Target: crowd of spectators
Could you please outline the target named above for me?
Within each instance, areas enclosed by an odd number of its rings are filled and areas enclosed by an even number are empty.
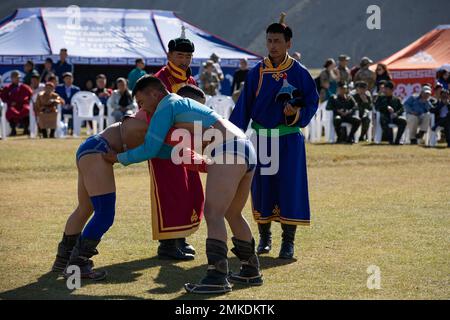
[[[356,66],[349,68],[351,58],[347,55],[343,54],[338,57],[338,63],[332,57],[326,60],[319,75],[315,80],[321,103],[326,105],[326,110],[332,111],[334,128],[337,133],[337,143],[353,143],[357,131],[361,127],[359,141],[367,141],[370,123],[376,121],[375,115],[378,111],[380,124],[383,131],[383,139],[394,145],[402,144],[401,137],[407,128],[408,140],[413,144],[423,143],[422,139],[429,128],[435,130],[440,127],[450,147],[449,78],[449,71],[443,69],[437,71],[435,83],[423,85],[421,93],[410,96],[404,103],[395,94],[395,85],[386,65],[378,64],[372,72],[373,61],[367,57],[362,58]],[[68,60],[68,52],[64,48],[60,50],[59,61],[55,62],[48,57],[42,66],[36,66],[31,60],[26,62],[23,69],[24,77],[20,79],[20,72],[16,71],[11,72],[11,83],[1,89],[0,97],[7,107],[6,116],[11,128],[11,136],[17,135],[17,127],[22,127],[25,135],[29,134],[29,111],[31,105],[38,120],[39,132],[43,137],[54,137],[56,122],[57,105],[61,106],[62,119],[67,114],[69,133],[73,130],[72,118],[73,110],[72,99],[75,94],[80,91],[80,87],[74,85],[74,67]],[[94,93],[104,106],[104,115],[118,121],[125,115],[137,111],[137,106],[131,95],[131,91],[138,79],[146,74],[144,59],[136,59],[135,66],[129,73],[127,78],[120,77],[111,82],[113,86],[109,87],[106,74],[97,74],[95,81],[87,80],[83,89]],[[221,82],[225,79],[220,64],[220,59],[216,54],[212,54],[209,60],[203,63],[199,71],[199,83],[204,92],[211,97],[220,94]],[[235,73],[229,94],[236,103],[244,84],[249,68],[247,59],[242,59]],[[291,55],[297,60],[302,59],[299,51]],[[392,125],[397,126],[397,133],[394,138]],[[92,125],[89,121],[85,123],[89,130]],[[346,123],[352,128],[347,133]],[[433,113],[435,122],[429,121]]]
[[[362,58],[357,66],[350,69],[348,65],[350,57],[343,54],[338,57],[338,64],[331,58],[327,59],[320,74],[315,80],[320,96],[320,103],[326,105],[326,110],[333,111],[333,121],[338,143],[355,143],[355,132],[361,127],[360,141],[366,141],[368,137],[368,130],[370,123],[376,121],[376,112],[380,114],[379,120],[383,133],[383,139],[394,145],[402,145],[402,136],[406,129],[408,133],[407,139],[412,144],[426,143],[423,139],[428,129],[435,131],[438,127],[442,128],[448,146],[450,147],[450,118],[448,93],[449,71],[442,69],[437,71],[435,84],[423,84],[420,92],[412,95],[403,102],[400,98],[395,95],[395,86],[386,64],[377,64],[375,71],[371,71],[372,60],[367,57]],[[433,113],[436,121],[434,125],[430,120]],[[351,129],[348,133],[345,124],[349,124]],[[394,138],[393,127],[397,127],[397,132]]]

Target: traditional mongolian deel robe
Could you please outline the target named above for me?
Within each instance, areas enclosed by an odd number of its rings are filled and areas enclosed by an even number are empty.
[[[198,172],[192,171],[181,165],[175,165],[170,159],[154,158],[148,161],[150,174],[152,215],[152,223],[153,239],[158,240],[182,238],[186,237],[194,233],[198,228],[203,217],[204,195],[201,180]],[[183,86],[187,84],[196,84],[194,78],[188,75],[182,70],[178,68],[169,62],[167,66],[163,67],[155,76],[159,78],[165,85],[170,92],[176,92]],[[151,122],[151,118],[147,118],[148,122]]]
[[[244,88],[229,120],[246,132],[251,119],[253,128],[257,132],[257,142],[258,162],[252,184],[251,192],[254,218],[259,223],[266,223],[276,221],[286,224],[303,225],[310,225],[310,211],[308,191],[307,171],[304,138],[300,128],[306,127],[317,110],[319,99],[315,83],[307,69],[287,54],[284,60],[279,66],[273,66],[270,59],[266,58],[249,71]],[[287,117],[283,114],[285,104],[277,99],[278,94],[283,92],[292,93],[294,90],[301,98],[303,106],[295,116]],[[272,157],[271,165],[261,159],[261,153],[265,153],[261,147],[263,143],[267,145],[267,150],[271,150],[276,138],[280,151],[276,154],[274,147]],[[278,171],[269,174],[263,173],[261,169],[272,166],[274,161],[278,161]],[[263,130],[275,128],[279,130]],[[278,131],[279,137],[275,136]]]

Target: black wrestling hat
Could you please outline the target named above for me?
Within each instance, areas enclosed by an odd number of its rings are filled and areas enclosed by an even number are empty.
[[[188,39],[186,38],[185,33],[185,28],[186,27],[182,26],[182,31],[180,37],[175,39],[170,40],[169,44],[168,45],[169,52],[177,51],[182,52],[193,53],[195,50],[194,44]]]

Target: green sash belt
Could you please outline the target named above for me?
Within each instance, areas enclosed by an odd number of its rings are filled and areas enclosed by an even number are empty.
[[[273,136],[282,136],[290,134],[301,133],[301,128],[299,127],[293,126],[289,126],[282,124],[281,124],[276,127],[272,129],[268,129],[261,125],[253,121],[251,125],[251,127],[255,130],[258,135],[270,137]],[[278,132],[274,131],[272,131],[276,129],[278,130]],[[263,130],[265,131],[260,131]]]

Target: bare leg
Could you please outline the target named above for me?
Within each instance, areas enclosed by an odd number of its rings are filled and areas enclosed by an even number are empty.
[[[83,233],[78,239],[76,244],[73,248],[67,265],[75,265],[79,267],[81,271],[81,277],[98,281],[103,280],[106,276],[106,271],[97,271],[92,269],[93,265],[90,258],[99,253],[96,249],[103,234],[109,229],[113,222],[114,218],[115,192],[115,186],[113,169],[112,165],[104,161],[101,154],[89,154],[84,156],[79,160],[78,165],[81,178],[80,180],[84,187],[80,189],[81,198],[82,202],[89,200],[90,205],[87,210],[80,209],[81,205],[79,207],[69,219],[66,229],[72,227],[80,232],[94,208],[95,212],[93,217],[84,229]],[[66,269],[63,274],[66,278],[70,276],[70,272]]]
[[[208,238],[220,240],[226,243],[227,239],[227,235],[224,217],[234,198],[240,182],[245,173],[247,166],[244,164],[240,165],[224,164],[215,164],[208,167],[208,172],[206,188],[205,218],[207,225]]]
[[[82,174],[84,185],[89,196],[90,197],[115,192],[115,184],[113,166],[105,161],[100,153],[93,154],[89,154],[82,157],[79,162],[78,165]]]
[[[65,228],[65,234],[70,235],[79,234],[94,211],[90,198],[92,196],[115,192],[115,186],[113,169],[111,165],[105,162],[100,154],[90,154],[81,158],[78,164],[78,206],[68,219]]]
[[[247,221],[242,215],[242,211],[246,203],[248,198],[253,176],[253,171],[245,174],[240,183],[238,187],[234,198],[231,204],[226,213],[225,217],[231,229],[234,236],[239,239],[245,241],[250,242],[252,238],[251,230]]]
[[[78,167],[78,205],[74,212],[70,215],[66,223],[65,230],[65,235],[73,235],[81,233],[84,226],[93,212],[93,207],[86,189],[84,183],[82,173]]]

